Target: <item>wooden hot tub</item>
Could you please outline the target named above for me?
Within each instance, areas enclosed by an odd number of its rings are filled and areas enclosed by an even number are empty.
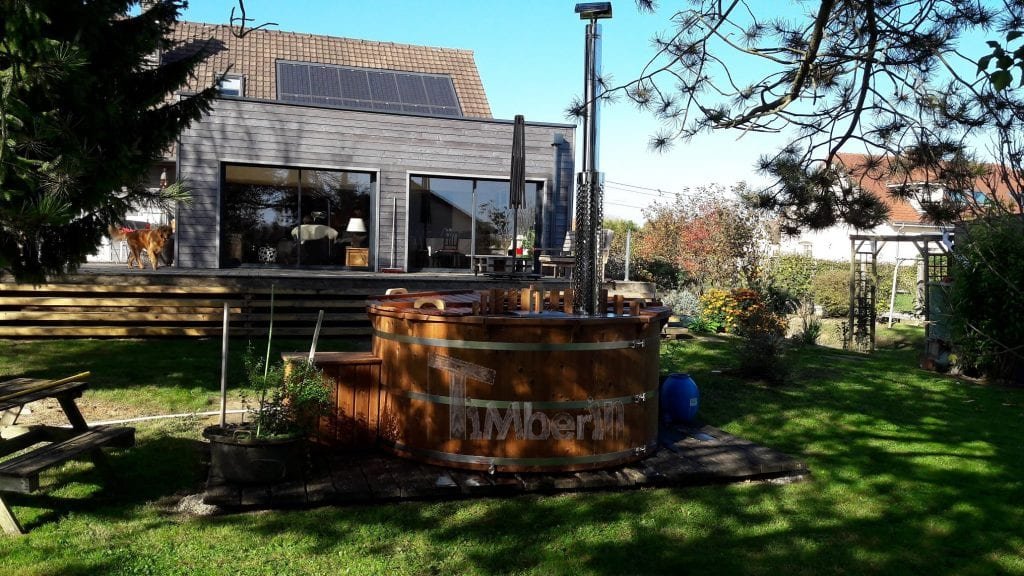
[[[503,471],[570,471],[614,466],[649,456],[657,447],[660,331],[670,312],[666,307],[643,307],[641,301],[626,302],[619,298],[609,302],[609,314],[595,318],[571,315],[571,292],[511,291],[422,293],[382,297],[369,303],[374,355],[382,359],[379,433],[383,444],[400,455],[427,462],[462,468]]]

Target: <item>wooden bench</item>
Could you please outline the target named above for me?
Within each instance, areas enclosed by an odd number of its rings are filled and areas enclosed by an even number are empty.
[[[0,492],[13,492],[26,494],[38,490],[40,472],[105,446],[125,448],[135,446],[134,428],[124,427],[96,427],[60,442],[52,443],[27,453],[0,463]]]
[[[85,373],[64,380],[54,381],[19,378],[0,383],[0,432],[14,429],[13,425],[25,404],[49,397],[57,399],[71,424],[70,428],[38,425],[30,427],[18,434],[10,437],[0,437],[0,458],[28,449],[25,453],[0,461],[0,526],[6,534],[19,535],[25,533],[9,506],[3,499],[4,492],[27,494],[39,490],[39,477],[42,472],[72,459],[85,455],[89,456],[100,469],[109,470],[100,447],[132,447],[135,442],[135,429],[126,427],[89,427],[75,404],[75,398],[79,397],[87,384],[79,378],[89,375]],[[33,448],[43,442],[47,444]]]

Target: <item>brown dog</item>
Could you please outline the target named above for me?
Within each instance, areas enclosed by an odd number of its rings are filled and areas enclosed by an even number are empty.
[[[129,251],[129,255],[127,261],[129,268],[133,268],[133,262],[137,263],[140,269],[144,268],[142,260],[142,250],[146,251],[153,269],[158,269],[158,259],[165,244],[172,233],[171,226],[160,226],[155,228],[132,231],[125,231],[118,227],[110,224],[109,229],[111,241],[126,241]]]

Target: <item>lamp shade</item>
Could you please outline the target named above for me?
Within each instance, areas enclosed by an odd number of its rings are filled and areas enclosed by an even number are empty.
[[[361,218],[351,218],[348,222],[346,229],[346,232],[355,233],[364,233],[368,230],[366,228],[365,221]]]

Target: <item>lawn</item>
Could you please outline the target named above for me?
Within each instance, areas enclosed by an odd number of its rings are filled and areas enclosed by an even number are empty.
[[[793,381],[777,388],[729,377],[735,339],[711,338],[671,343],[662,350],[663,370],[690,372],[702,389],[702,417],[714,426],[803,458],[814,472],[810,481],[792,484],[754,484],[382,506],[268,512],[196,518],[174,514],[175,496],[195,491],[201,479],[199,421],[188,419],[140,424],[138,447],[112,459],[125,480],[122,490],[99,490],[91,464],[73,464],[47,477],[52,485],[46,493],[16,498],[16,511],[32,532],[20,539],[0,538],[0,574],[460,574],[464,573],[601,574],[642,573],[778,574],[869,573],[906,574],[1024,574],[1024,391],[986,386],[916,370],[920,330],[902,327],[886,336],[890,345],[868,357],[825,348],[808,348],[792,353]],[[92,368],[97,385],[86,400],[121,403],[142,415],[166,402],[165,411],[205,409],[215,403],[218,345],[212,342],[82,341],[50,343],[1,343],[0,374],[49,370],[54,374]]]

